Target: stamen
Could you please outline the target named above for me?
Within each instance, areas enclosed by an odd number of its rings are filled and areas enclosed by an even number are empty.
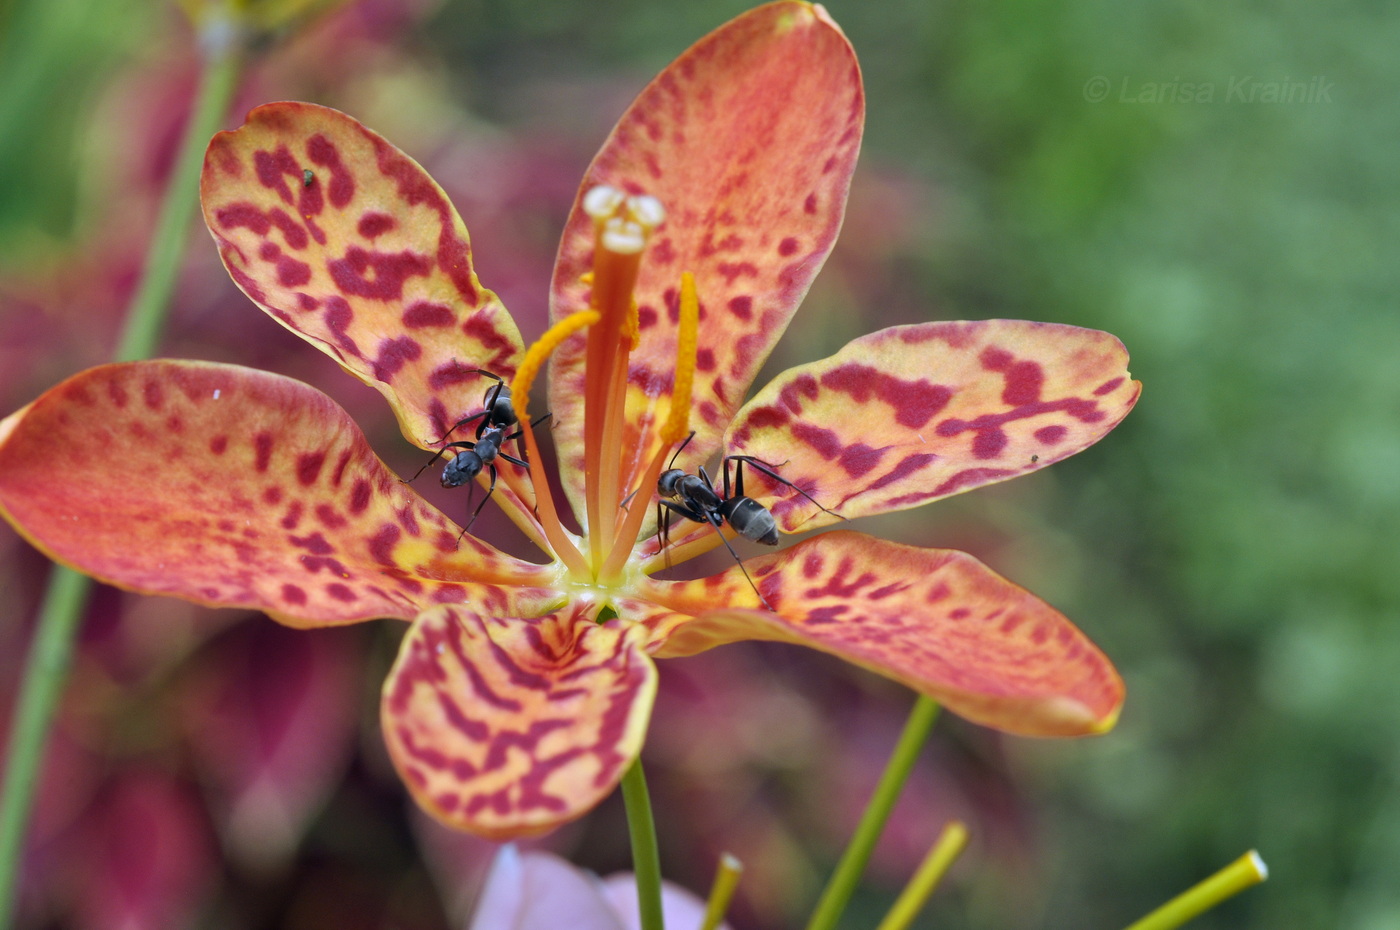
[[[528,349],[510,385],[511,399],[518,419],[523,422],[528,420],[528,398],[535,378],[549,357],[563,341],[581,329],[599,321],[601,315],[595,310],[583,310],[574,313],[555,324]]]
[[[681,279],[676,371],[668,417],[659,434],[662,442],[642,476],[642,482],[632,494],[649,496],[657,481],[671,446],[680,441],[687,435],[698,344],[699,305],[693,274],[684,271]],[[602,567],[600,577],[606,577],[620,570],[627,554],[631,552],[647,509],[640,507],[629,510],[617,527],[609,557]]]
[[[525,443],[529,460],[539,464],[541,457],[528,414],[528,398],[534,381],[545,362],[563,341],[581,329],[599,321],[601,315],[592,309],[574,313],[555,324],[542,337],[529,347],[511,382],[511,398]],[[535,489],[540,526],[555,553],[576,576],[587,576],[588,566],[582,554],[569,538],[557,514],[548,480],[541,467],[528,470]]]
[[[689,414],[691,406],[698,345],[699,304],[693,275],[687,271],[682,274],[681,280],[676,369],[668,418],[660,433],[661,441],[668,446],[681,441],[689,433]]]
[[[624,334],[628,339],[631,350],[635,350],[639,344],[640,336],[639,309],[635,299],[631,303],[630,309],[626,321]]]

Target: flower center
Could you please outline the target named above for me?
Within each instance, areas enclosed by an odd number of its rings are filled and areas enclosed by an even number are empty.
[[[614,188],[599,185],[586,193],[581,206],[595,224],[594,268],[587,280],[592,285],[590,309],[575,313],[556,324],[526,353],[511,387],[516,404],[524,405],[534,378],[552,351],[574,332],[587,327],[584,388],[585,532],[589,544],[581,553],[558,520],[544,477],[534,477],[540,519],[550,543],[577,582],[613,586],[621,577],[648,510],[646,505],[670,448],[687,435],[698,334],[698,300],[692,274],[682,274],[676,372],[669,413],[659,430],[660,445],[636,487],[623,487],[624,444],[628,441],[626,406],[629,359],[639,340],[637,305],[633,296],[645,246],[653,231],[665,220],[661,203],[648,195],[628,196]],[[537,462],[540,458],[524,406],[518,412],[529,456]]]

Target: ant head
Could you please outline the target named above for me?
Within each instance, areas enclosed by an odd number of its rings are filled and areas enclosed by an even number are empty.
[[[665,471],[658,478],[658,493],[665,497],[676,497],[678,482],[687,474],[681,469],[672,468]]]

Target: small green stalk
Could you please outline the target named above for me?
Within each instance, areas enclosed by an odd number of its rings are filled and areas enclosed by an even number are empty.
[[[32,806],[34,787],[54,713],[70,664],[74,638],[91,590],[92,580],[62,566],[54,566],[22,679],[6,754],[4,782],[0,792],[0,929],[12,926],[23,841]],[[241,55],[231,40],[210,48],[195,104],[148,251],[140,285],[129,307],[124,331],[114,357],[120,362],[151,356],[160,339],[198,195],[198,183],[205,147],[225,116],[241,72]]]
[[[700,930],[716,930],[723,920],[743,871],[742,863],[734,856],[726,852],[721,855],[718,869],[708,898],[706,912]]]
[[[955,820],[946,826],[887,915],[875,930],[906,930],[922,909],[928,899],[937,888],[943,876],[964,849],[968,840],[968,832],[964,824]]]
[[[1184,892],[1129,926],[1126,930],[1174,930],[1199,915],[1244,890],[1267,879],[1267,867],[1256,851],[1251,850],[1213,875]]]
[[[633,866],[636,882],[641,930],[665,930],[661,898],[661,874],[658,845],[650,800],[640,757],[624,773],[621,785],[626,811],[633,856]]]
[[[821,897],[806,930],[833,930],[853,894],[883,828],[937,717],[939,706],[930,698],[920,696],[914,706],[878,785],[847,848]]]

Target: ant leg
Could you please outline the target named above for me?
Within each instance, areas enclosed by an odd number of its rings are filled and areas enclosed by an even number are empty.
[[[746,567],[727,537],[723,534],[723,526],[713,518],[710,522],[715,526],[716,531],[738,566],[754,592],[758,597],[763,606],[770,611],[774,610],[749,574]]]
[[[745,463],[778,482],[791,488],[814,505],[824,512],[843,520],[843,516],[823,506],[817,501],[805,490],[778,474],[767,464],[751,456],[741,455],[726,456],[726,461],[732,461],[736,462],[737,493],[742,497],[742,468]]]
[[[428,468],[440,459],[447,450],[451,448],[470,449],[474,448],[475,443],[468,441],[460,441],[462,442],[447,443],[438,450],[434,457],[424,465],[410,478],[406,480],[400,479],[402,483],[410,483],[415,480]]]
[[[662,501],[658,500],[656,509],[657,525],[657,533],[660,545],[660,551],[666,552],[666,565],[667,571],[673,567],[671,562],[668,548],[669,544],[670,510],[665,510],[663,515]]]
[[[464,375],[469,374],[478,374],[483,375],[495,381],[499,384],[504,384],[505,380],[500,376],[488,370],[476,368],[470,369],[456,369],[455,373]]]
[[[411,478],[406,481],[401,480],[402,483],[410,483],[415,480],[429,467],[437,461],[448,448],[472,448],[472,444],[464,445],[460,443],[450,443],[446,442],[456,430],[486,416],[488,410],[484,410],[458,421],[446,431],[439,441],[445,444],[438,449],[434,457],[418,470]],[[480,435],[478,431],[478,440]]]
[[[441,437],[440,442],[445,442],[455,431],[476,421],[486,416],[489,411],[484,409],[475,414],[463,418],[459,420]]]
[[[547,412],[535,418],[530,423],[531,428],[533,429],[547,420],[552,419],[552,412]],[[502,443],[512,440],[519,440],[524,434],[523,428],[508,434],[503,438]],[[504,458],[527,469],[529,464],[519,460],[512,458],[500,452],[500,457]]]
[[[711,479],[703,466],[700,466],[697,471],[698,475],[708,489],[713,493],[718,494]],[[724,476],[724,492],[723,499],[729,498],[729,488],[727,470]],[[697,522],[709,522],[705,517],[695,518]]]
[[[693,509],[683,504],[658,498],[657,505],[657,522],[658,530],[657,534],[660,540],[660,551],[666,551],[669,545],[669,535],[671,514],[674,513],[698,523],[714,523],[704,513]],[[668,551],[667,552],[667,569],[672,568]]]
[[[459,542],[462,537],[467,533],[494,492],[498,475],[497,468],[493,464],[488,466],[490,475],[490,481],[487,493],[480,504],[474,509],[469,519],[458,538]],[[474,493],[474,482],[472,492]]]

